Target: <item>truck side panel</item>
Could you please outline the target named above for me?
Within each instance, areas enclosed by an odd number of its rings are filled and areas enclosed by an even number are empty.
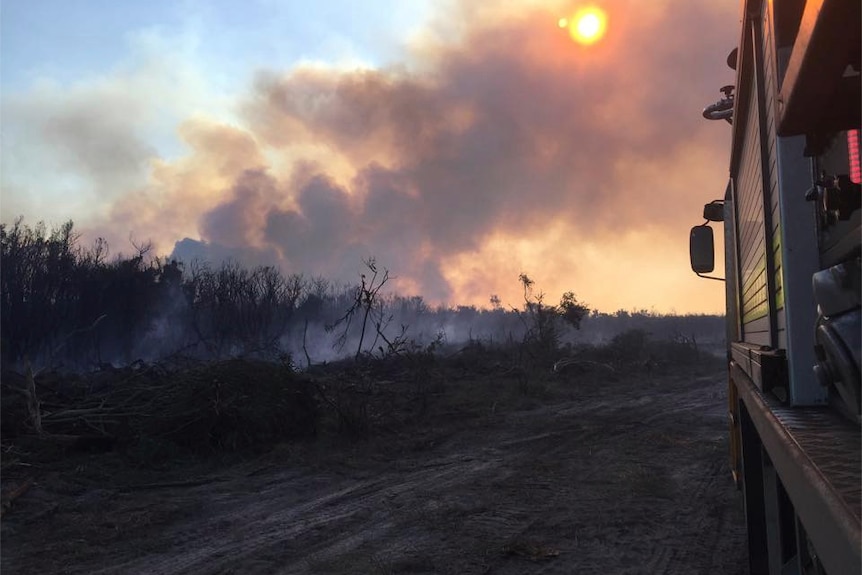
[[[774,294],[770,303],[776,316],[776,328],[775,341],[780,349],[786,348],[785,296],[783,286],[783,279],[781,239],[781,217],[779,205],[778,150],[776,134],[776,115],[777,73],[776,52],[772,25],[771,2],[764,2],[761,7],[762,13],[761,27],[762,47],[763,93],[765,97],[765,127],[766,143],[765,147],[768,169],[765,181],[768,181],[769,201],[771,210],[769,217],[771,224],[769,243],[773,265]]]
[[[825,404],[828,397],[828,390],[817,382],[812,370],[816,362],[814,331],[817,316],[812,289],[811,278],[818,268],[817,238],[813,205],[805,200],[805,194],[809,186],[810,161],[804,157],[805,138],[801,136],[778,138],[779,160],[779,174],[783,195],[780,205],[782,221],[786,224],[782,226],[783,280],[785,294],[786,344],[789,380],[789,404],[796,406]]]
[[[739,268],[741,290],[742,340],[753,344],[770,345],[769,309],[763,203],[761,192],[763,177],[761,166],[761,150],[757,90],[750,90],[747,109],[745,134],[735,184],[738,199],[737,214],[740,259]]]
[[[813,206],[804,199],[810,180],[810,161],[804,155],[805,142],[803,137],[778,138],[776,122],[778,113],[779,71],[779,52],[785,60],[789,55],[788,49],[778,49],[775,7],[774,2],[762,2],[761,9],[763,89],[766,103],[765,116],[769,172],[769,195],[772,208],[772,235],[771,242],[775,273],[774,295],[770,302],[776,315],[776,348],[787,350],[789,382],[789,401],[791,405],[808,405],[825,403],[827,392],[814,381],[812,367],[815,362],[813,329],[816,317],[810,278],[817,269],[816,232]]]

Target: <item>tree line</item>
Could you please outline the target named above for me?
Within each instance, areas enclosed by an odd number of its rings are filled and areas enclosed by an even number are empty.
[[[589,309],[569,291],[557,306],[545,302],[541,293],[533,294],[533,281],[523,274],[524,302],[505,306],[493,295],[490,308],[430,306],[419,296],[403,296],[385,291],[389,273],[372,259],[365,262],[368,270],[356,283],[339,285],[324,278],[295,273],[287,274],[272,266],[244,267],[231,260],[216,266],[200,262],[185,263],[153,256],[149,245],[136,246],[132,255],[110,258],[107,244],[102,239],[83,247],[71,221],[50,230],[42,223],[30,226],[20,218],[10,225],[0,224],[0,360],[6,366],[20,366],[26,360],[51,368],[92,369],[106,364],[127,365],[139,360],[156,361],[176,353],[205,360],[240,356],[289,360],[299,365],[351,355],[398,353],[412,346],[480,340],[487,343],[532,340],[550,348],[568,342],[609,340],[623,330],[640,329],[660,337],[721,338],[724,320],[719,316],[664,316],[643,311],[608,314]]]

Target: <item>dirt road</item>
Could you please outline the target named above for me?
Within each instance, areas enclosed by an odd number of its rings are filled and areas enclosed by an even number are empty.
[[[266,455],[218,469],[197,466],[150,474],[110,473],[110,456],[83,456],[72,466],[46,472],[2,521],[2,573],[222,573],[355,573],[550,574],[561,573],[729,574],[746,572],[746,548],[741,497],[732,486],[726,463],[725,383],[719,370],[692,371],[645,377],[562,379],[510,402],[494,400],[492,392],[466,407],[452,402],[421,425],[353,444],[320,440],[281,447]],[[449,389],[498,385],[490,377],[480,381],[449,381]]]

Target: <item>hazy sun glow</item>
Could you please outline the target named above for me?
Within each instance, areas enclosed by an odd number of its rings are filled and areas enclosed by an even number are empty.
[[[607,17],[604,11],[596,7],[591,6],[581,9],[571,18],[560,18],[558,24],[560,28],[568,28],[570,36],[577,42],[585,45],[589,45],[595,43],[603,37],[607,26]]]

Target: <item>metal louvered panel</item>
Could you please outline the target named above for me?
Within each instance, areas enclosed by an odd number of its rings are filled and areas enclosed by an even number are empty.
[[[744,327],[742,332],[747,333],[746,325],[768,314],[768,292],[766,270],[765,238],[762,190],[761,150],[759,132],[759,115],[757,110],[756,89],[750,92],[749,112],[746,121],[745,137],[736,184],[739,198],[738,219],[740,243],[741,309]]]
[[[767,230],[772,260],[774,294],[770,302],[776,314],[776,340],[780,348],[782,342],[786,342],[784,301],[781,237],[781,222],[779,188],[778,145],[776,130],[777,96],[778,87],[776,50],[772,22],[772,15],[767,2],[762,6],[763,68],[763,88],[766,96],[765,117],[766,150],[768,154],[768,188],[770,212],[771,229]]]

